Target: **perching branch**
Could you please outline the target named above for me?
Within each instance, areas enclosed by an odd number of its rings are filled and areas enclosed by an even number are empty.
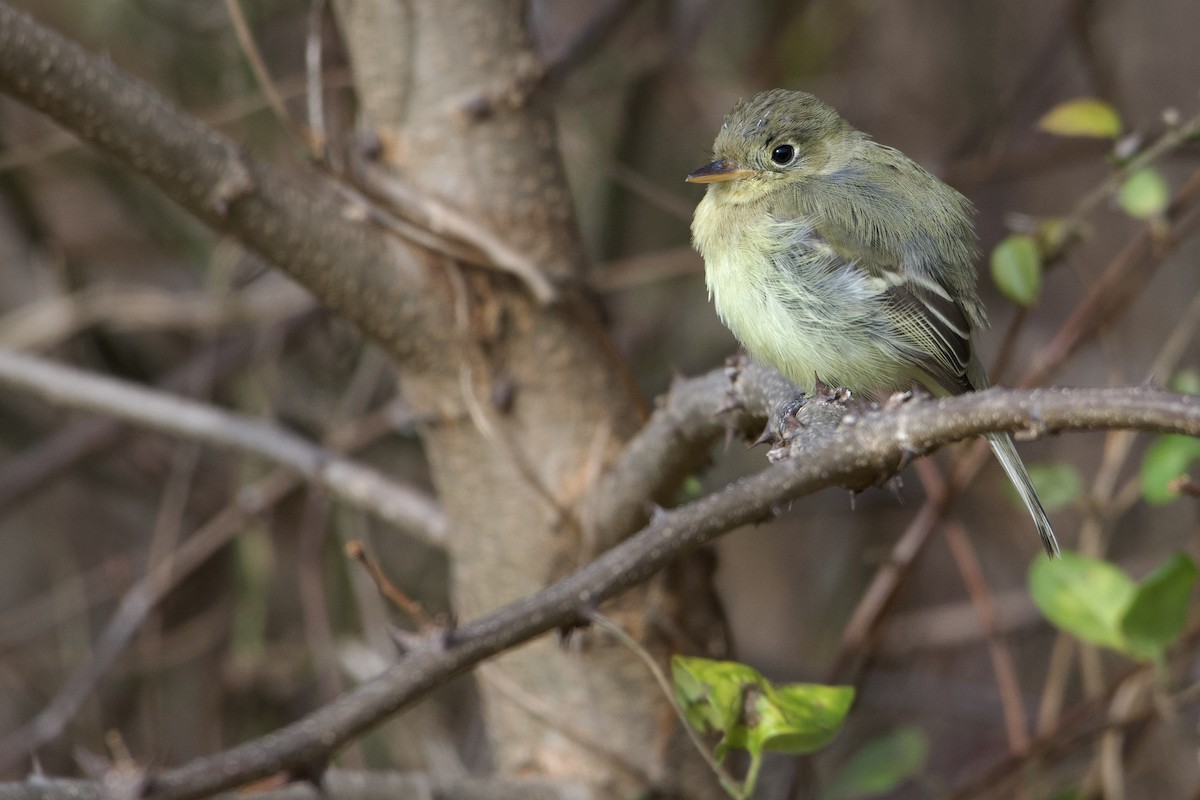
[[[599,552],[608,548],[643,524],[650,515],[651,503],[665,504],[686,476],[704,467],[714,441],[736,434],[752,435],[761,430],[772,410],[797,394],[798,389],[778,372],[742,357],[725,368],[692,378],[676,380],[641,430],[626,444],[617,460],[592,488],[585,503],[585,516]]]
[[[1039,436],[1060,431],[1121,428],[1200,435],[1200,399],[1149,388],[1095,389],[994,390],[939,400],[916,400],[891,411],[869,411],[840,426],[807,439],[803,457],[781,462],[701,499],[655,517],[642,531],[559,582],[472,622],[410,654],[381,674],[307,717],[256,740],[151,777],[145,794],[158,800],[192,798],[235,787],[265,775],[322,764],[343,744],[485,659],[554,629],[581,623],[593,607],[646,579],[672,560],[734,528],[768,517],[779,504],[833,485],[863,488],[892,474],[909,456],[924,454],[953,441],[1002,429]]]

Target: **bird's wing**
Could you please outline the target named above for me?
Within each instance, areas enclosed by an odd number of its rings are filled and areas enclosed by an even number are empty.
[[[968,377],[968,370],[971,359],[971,325],[963,309],[944,286],[933,279],[901,275],[898,271],[883,271],[885,307],[895,330],[906,345],[904,349],[919,370],[947,392],[957,394],[970,390],[972,386]]]

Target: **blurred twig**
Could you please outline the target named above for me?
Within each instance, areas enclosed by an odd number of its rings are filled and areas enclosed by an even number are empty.
[[[377,471],[340,456],[279,427],[246,418],[218,408],[0,348],[0,382],[23,391],[32,392],[53,402],[114,416],[131,423],[211,444],[265,457],[286,466],[329,490],[337,498],[371,510],[383,519],[429,541],[439,543],[445,540],[448,523],[441,509],[424,494],[388,478]]]
[[[326,0],[312,0],[308,18],[308,30],[305,49],[306,89],[305,93],[311,151],[323,159],[329,148],[328,134],[325,118],[322,60],[322,25],[325,15]]]
[[[422,632],[432,631],[439,626],[420,604],[401,590],[391,581],[375,559],[368,553],[360,540],[350,540],[344,547],[345,555],[359,563],[371,578],[380,594],[410,618]]]
[[[240,47],[270,108],[287,136],[303,148],[309,145],[301,140],[287,112],[282,95],[271,77],[261,53],[256,44],[248,23],[242,10],[240,0],[225,0],[225,4]]]
[[[18,350],[46,351],[88,327],[101,324],[118,331],[173,330],[209,331],[233,325],[263,325],[304,312],[315,306],[311,296],[291,282],[264,280],[233,295],[217,295],[207,291],[181,293],[149,287],[116,287],[99,285],[71,295],[43,299],[17,308],[0,317],[0,346]]]
[[[300,478],[288,471],[277,470],[262,480],[239,491],[237,499],[189,536],[178,549],[160,562],[150,566],[146,575],[127,592],[84,663],[79,666],[47,707],[30,722],[0,739],[0,770],[4,769],[59,735],[137,631],[147,616],[175,586],[227,544],[253,517],[266,511],[301,485]],[[370,419],[349,424],[332,435],[351,451],[363,447],[392,426],[378,424],[379,419]],[[370,416],[389,420],[393,418],[394,409],[384,408]]]
[[[1118,714],[1118,706],[1129,708],[1128,702],[1116,703],[1113,698],[1129,683],[1138,683],[1152,672],[1153,666],[1139,665],[1129,669],[1108,684],[1099,696],[1084,699],[1059,719],[1054,727],[1039,733],[1025,753],[1010,755],[943,796],[941,800],[980,800],[1011,797],[1014,781],[1023,780],[1031,764],[1051,765],[1067,758],[1111,732],[1129,731],[1160,716],[1159,706],[1146,702],[1131,714]],[[1193,684],[1168,700],[1168,706],[1181,709],[1200,702],[1200,685]],[[1200,631],[1192,628],[1174,650],[1189,661],[1195,649]]]
[[[39,488],[52,478],[111,444],[125,427],[114,419],[93,417],[72,422],[22,453],[9,455],[0,469],[0,515],[6,513],[10,507]],[[174,392],[183,391],[208,374],[211,364],[215,364],[216,376],[222,380],[234,373],[253,357],[259,347],[270,346],[301,330],[313,314],[306,312],[274,325],[256,336],[245,336],[201,351],[168,374],[160,383],[162,389]]]
[[[1029,748],[1029,730],[1014,659],[1003,633],[998,627],[990,593],[980,563],[962,522],[952,521],[945,526],[947,541],[985,634],[1003,709],[1006,735],[1010,752],[1018,755]]]

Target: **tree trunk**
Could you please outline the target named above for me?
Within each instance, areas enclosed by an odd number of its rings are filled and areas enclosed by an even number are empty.
[[[513,277],[427,256],[434,293],[424,299],[441,324],[407,345],[399,365],[402,391],[418,415],[437,410],[441,421],[421,431],[438,493],[452,521],[453,597],[457,614],[466,620],[536,590],[593,554],[575,507],[582,493],[644,416],[636,391],[581,290],[583,258],[557,145],[555,123],[541,84],[541,66],[524,30],[521,0],[337,0],[336,9],[352,58],[364,120],[381,144],[378,161],[400,179],[460,210],[535,262],[558,285],[562,300],[542,305]],[[675,770],[707,788],[713,785],[704,767],[668,755],[679,732],[661,691],[637,656],[605,635],[588,635],[579,649],[544,638],[487,666],[479,683],[495,766],[503,774],[540,774],[584,781],[605,796],[627,796],[650,777],[671,787]],[[648,623],[648,596],[662,596],[661,588],[645,587],[626,594],[617,609],[604,609],[661,657],[665,652],[661,638]]]

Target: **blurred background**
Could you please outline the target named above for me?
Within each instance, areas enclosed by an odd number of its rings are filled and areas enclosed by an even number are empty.
[[[1036,125],[1058,103],[1086,95],[1113,105],[1131,142],[1150,142],[1200,110],[1200,4],[1161,0],[1019,0],[1011,2],[816,0],[534,0],[527,11],[560,115],[560,138],[597,289],[616,341],[649,399],[667,390],[673,376],[713,370],[737,349],[707,302],[700,259],[689,249],[689,216],[702,191],[682,178],[704,162],[723,116],[738,98],[775,86],[810,90],[876,139],[899,148],[964,193],[978,207],[982,293],[993,323],[977,342],[987,363],[1006,362],[997,382],[1013,385],[1038,359],[1094,283],[1145,225],[1106,199],[1087,217],[1087,234],[1047,270],[1038,300],[1024,311],[994,288],[985,259],[997,242],[1041,218],[1066,216],[1113,173],[1113,141],[1051,136]],[[388,406],[394,386],[383,358],[279,275],[184,215],[150,188],[12,100],[0,99],[0,342],[271,418],[321,441]],[[383,609],[339,543],[365,538],[395,581],[436,612],[448,610],[441,553],[300,490],[245,527],[220,556],[174,592],[43,761],[49,772],[76,772],[74,746],[104,752],[103,731],[119,727],[131,752],[153,763],[175,763],[269,730],[325,701],[373,667]],[[145,565],[270,472],[264,464],[136,430],[110,431],[102,442],[86,417],[4,390],[0,408],[0,734],[31,718],[55,695]],[[833,676],[844,630],[870,581],[921,508],[927,492],[911,467],[898,494],[827,492],[795,502],[771,522],[721,540],[717,577],[740,657],[779,681],[825,681]],[[929,741],[928,777],[894,796],[933,797],[996,762],[1009,748],[986,627],[972,606],[961,569],[938,529],[882,624],[856,709],[842,737],[806,769],[828,775],[864,742],[900,726],[916,726]],[[34,17],[109,58],[268,160],[283,163],[303,157],[265,106],[221,0],[25,0]],[[1086,544],[1140,578],[1177,550],[1199,555],[1194,502],[1147,503],[1138,480],[1149,437],[1095,433],[1055,437],[1019,445],[1027,462],[1069,477],[1050,515],[1066,548]],[[1170,381],[1200,367],[1190,331],[1200,290],[1200,240],[1186,242],[1141,280],[1099,335],[1051,375],[1055,385],[1101,386]],[[949,518],[964,526],[1016,668],[1021,704],[1036,727],[1056,640],[1025,591],[1028,566],[1041,553],[1031,523],[990,462],[952,506]],[[1149,727],[1126,744],[1130,783],[1141,797],[1192,797],[1200,786],[1195,711],[1186,708],[1174,721]],[[304,0],[244,3],[255,38],[295,120],[303,119],[304,51],[312,14]],[[409,765],[413,721],[461,730],[468,692],[459,688],[351,748],[346,763]],[[343,146],[353,126],[354,105],[332,18],[322,17],[331,150]],[[424,486],[421,449],[401,414],[359,456]],[[708,491],[766,465],[763,449],[717,448],[697,490]],[[1170,189],[1178,189],[1200,163],[1195,141],[1155,163]],[[933,458],[942,476],[965,447]],[[1100,662],[1110,678],[1126,663],[1107,655]],[[1072,679],[1067,701],[1085,691]]]

